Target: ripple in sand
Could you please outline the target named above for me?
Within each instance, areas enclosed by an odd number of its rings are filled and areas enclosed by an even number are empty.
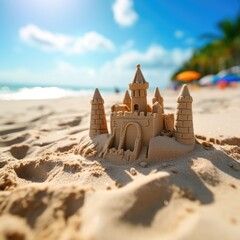
[[[0,147],[10,146],[12,145],[21,143],[28,139],[31,136],[28,134],[21,134],[23,135],[13,137],[12,139],[4,140],[0,141]]]

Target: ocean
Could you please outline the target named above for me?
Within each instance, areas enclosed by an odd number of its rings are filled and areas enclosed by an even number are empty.
[[[38,99],[53,99],[69,97],[88,96],[92,96],[96,87],[90,86],[92,87],[70,86],[43,86],[27,84],[0,83],[0,100],[28,100],[33,99],[31,100]],[[125,92],[127,88],[111,87],[99,87],[100,93],[108,93]],[[153,91],[155,89],[150,88],[149,91]]]
[[[25,84],[15,84],[9,83],[11,84],[0,83],[0,100],[22,100],[27,99],[25,100],[32,99],[55,99],[59,98],[72,97],[92,95],[94,93],[95,87],[91,87],[69,86],[44,86]],[[103,87],[99,87],[100,91],[106,93],[113,93],[117,91],[121,92],[126,90],[125,89],[117,88]]]

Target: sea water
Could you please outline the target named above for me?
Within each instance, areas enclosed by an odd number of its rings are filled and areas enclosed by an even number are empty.
[[[87,87],[75,86],[43,86],[27,84],[0,83],[0,100],[13,100],[48,99],[53,99],[69,97],[92,96],[96,87],[92,86]],[[127,88],[111,87],[99,87],[100,93],[107,93],[111,94],[121,92],[125,92]],[[154,89],[150,87],[149,91],[153,91]]]
[[[95,87],[91,87],[69,86],[45,86],[21,84],[6,84],[0,83],[0,100],[11,100],[34,99],[52,99],[68,97],[89,96],[93,94],[95,89]],[[109,93],[113,93],[117,91],[121,92],[125,90],[120,88],[100,87],[100,91],[102,92]]]

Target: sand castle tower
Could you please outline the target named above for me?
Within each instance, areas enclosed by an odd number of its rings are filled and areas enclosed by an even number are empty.
[[[104,101],[97,87],[94,93],[93,98],[91,102],[91,116],[90,127],[89,136],[92,137],[102,134],[108,133],[107,125],[104,107]]]
[[[131,111],[134,112],[134,111],[147,113],[148,106],[147,103],[147,90],[149,86],[149,85],[148,81],[147,83],[142,73],[140,68],[140,64],[138,64],[137,67],[137,69],[132,83],[129,84],[129,88],[131,91],[132,102],[131,105]]]
[[[132,103],[131,98],[129,94],[128,90],[126,90],[125,95],[123,100],[123,104],[126,104],[129,109],[130,111],[131,109],[131,101]]]
[[[184,144],[191,145],[195,143],[195,139],[193,130],[192,111],[192,98],[190,95],[189,90],[186,84],[184,84],[181,90],[177,100],[178,104],[177,106],[177,110],[175,126],[175,137],[177,141]]]
[[[156,87],[154,92],[154,96],[152,100],[152,104],[155,104],[153,103],[158,102],[162,107],[164,113],[163,98],[160,93],[158,87]]]

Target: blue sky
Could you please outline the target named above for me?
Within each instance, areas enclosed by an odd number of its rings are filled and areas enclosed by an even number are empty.
[[[171,73],[181,65],[191,54],[193,48],[202,44],[198,38],[202,33],[211,32],[217,33],[216,23],[225,18],[234,18],[239,10],[240,6],[240,0],[97,0],[0,0],[0,83],[20,83],[42,85],[46,84],[55,86],[68,85],[101,87],[102,86],[126,86],[131,80],[134,74],[136,64],[140,63],[145,77],[152,85],[164,86],[168,84]]]

